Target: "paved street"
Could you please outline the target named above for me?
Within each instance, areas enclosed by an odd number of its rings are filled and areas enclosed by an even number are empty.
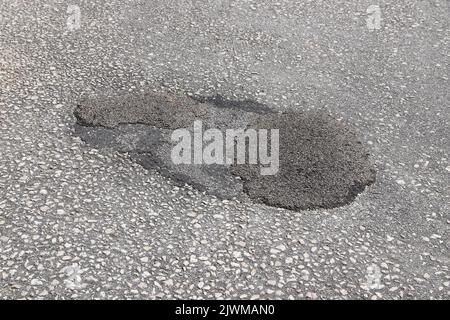
[[[0,0],[0,299],[166,299],[170,298],[227,299],[450,299],[450,165],[449,161],[450,111],[450,2],[445,0],[354,1],[184,0],[72,0],[38,1]],[[156,170],[147,170],[126,154],[110,148],[95,148],[76,136],[74,109],[82,97],[150,91],[206,96],[219,95],[232,100],[254,100],[279,111],[323,111],[352,126],[369,153],[376,171],[376,181],[348,205],[330,209],[292,211],[240,199],[223,200],[188,186],[180,186]]]

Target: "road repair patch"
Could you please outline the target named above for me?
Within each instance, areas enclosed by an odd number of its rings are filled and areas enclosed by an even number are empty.
[[[375,181],[375,172],[370,162],[368,152],[350,128],[328,115],[317,112],[290,112],[280,113],[262,104],[252,101],[231,101],[219,96],[203,98],[194,98],[166,93],[145,92],[147,93],[89,97],[80,101],[74,111],[77,121],[74,131],[82,140],[96,148],[108,148],[129,154],[131,158],[150,170],[155,169],[181,186],[188,184],[199,190],[223,199],[242,198],[246,195],[253,201],[277,207],[298,210],[339,207],[348,204],[369,185]]]

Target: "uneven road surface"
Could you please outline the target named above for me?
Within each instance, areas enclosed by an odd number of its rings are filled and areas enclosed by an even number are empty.
[[[215,298],[278,299],[448,299],[450,294],[450,201],[449,126],[450,91],[450,3],[444,0],[356,1],[232,0],[130,1],[108,0],[30,1],[0,0],[0,299],[93,299]],[[148,171],[117,150],[92,148],[74,134],[74,110],[78,100],[85,96],[123,92],[133,93],[147,90],[206,96],[218,94],[233,100],[252,99],[280,111],[324,111],[351,125],[369,151],[376,170],[376,181],[351,203],[338,208],[296,212],[246,201],[219,199],[188,186],[180,187],[156,171]]]

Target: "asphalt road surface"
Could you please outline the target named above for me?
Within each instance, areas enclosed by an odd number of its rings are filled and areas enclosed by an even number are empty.
[[[450,294],[449,215],[450,184],[449,143],[449,62],[450,50],[449,1],[439,0],[417,1],[292,1],[213,0],[149,1],[26,1],[0,0],[0,298],[51,299],[57,298],[100,299],[206,298],[289,299],[448,299]],[[180,187],[156,171],[148,171],[118,150],[92,148],[74,134],[76,102],[85,96],[123,92],[135,93],[148,90],[207,96],[217,94],[236,100],[252,99],[280,111],[323,111],[351,124],[370,153],[376,170],[376,181],[348,205],[337,208],[296,212],[241,200],[221,200],[188,186]]]

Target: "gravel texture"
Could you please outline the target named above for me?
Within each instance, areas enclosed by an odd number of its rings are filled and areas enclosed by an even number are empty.
[[[450,295],[449,216],[449,62],[450,52],[449,1],[377,1],[381,11],[381,28],[373,30],[367,27],[367,10],[372,1],[162,1],[35,1],[3,0],[0,9],[0,299],[156,298],[415,299],[448,299]],[[221,200],[188,187],[180,188],[158,172],[149,172],[125,154],[112,150],[91,148],[74,135],[74,107],[81,97],[121,92],[138,93],[152,88],[159,92],[189,93],[195,96],[209,96],[218,93],[230,100],[254,100],[280,111],[323,111],[350,122],[373,158],[377,173],[376,181],[346,207],[297,212],[236,200]],[[81,13],[81,27],[68,29],[68,5],[78,5]]]

